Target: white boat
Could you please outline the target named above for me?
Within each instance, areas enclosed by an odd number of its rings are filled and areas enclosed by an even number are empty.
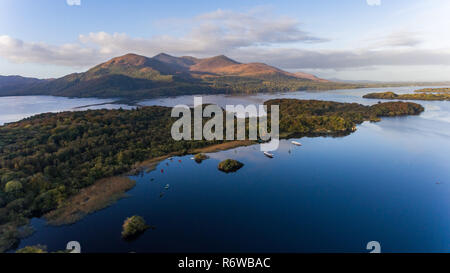
[[[168,184],[164,186],[166,187],[165,188],[166,190],[169,189],[170,185]]]
[[[268,152],[264,152],[264,155],[270,158],[273,158],[274,156],[274,155]]]
[[[291,143],[297,146],[302,146],[302,144],[296,141],[292,141]]]

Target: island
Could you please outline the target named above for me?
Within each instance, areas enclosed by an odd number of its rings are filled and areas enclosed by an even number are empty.
[[[227,159],[222,161],[218,164],[218,169],[221,171],[226,173],[235,172],[244,166],[244,164],[236,160],[231,159]]]
[[[450,100],[450,93],[444,93],[447,91],[440,93],[426,93],[429,92],[438,92],[436,91],[420,91],[420,93],[410,94],[403,94],[399,95],[393,92],[371,93],[364,95],[363,98],[372,99],[387,99],[410,100],[416,100],[437,101],[446,101]],[[417,92],[419,91],[414,91]]]
[[[415,92],[426,93],[450,93],[450,88],[423,88],[425,89],[420,89],[415,91]]]
[[[212,152],[216,150],[232,148],[258,142],[249,140],[243,141],[204,140],[200,141],[174,141],[171,136],[171,126],[177,120],[171,116],[172,107],[148,106],[130,110],[118,109],[109,110],[105,109],[41,114],[12,123],[0,127],[0,252],[6,251],[18,243],[28,232],[27,226],[31,218],[44,216],[53,224],[73,223],[82,217],[113,202],[134,186],[134,182],[127,179],[126,174],[139,172],[145,165],[152,166],[171,156]],[[327,101],[287,99],[277,99],[264,102],[269,106],[273,104],[280,106],[280,137],[301,136],[339,136],[351,134],[356,129],[356,125],[366,121],[377,121],[383,116],[417,115],[425,110],[421,105],[409,102],[388,102],[367,106],[355,103],[342,103]]]
[[[129,240],[135,238],[147,230],[147,229],[151,227],[147,225],[145,221],[141,216],[135,215],[126,219],[123,224],[122,238]]]
[[[202,153],[199,153],[194,156],[194,160],[198,163],[200,163],[204,160],[208,159],[209,157],[206,155]]]

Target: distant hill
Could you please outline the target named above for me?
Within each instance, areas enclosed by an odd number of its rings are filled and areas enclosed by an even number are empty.
[[[12,76],[0,76],[0,97],[4,91],[5,93],[12,92],[13,92],[18,89],[20,89],[26,87],[28,88],[36,84],[47,81],[48,80],[42,80],[35,78],[31,78],[14,75]]]
[[[177,57],[162,53],[151,58],[134,54],[127,54],[123,56],[117,57],[96,66],[83,73],[70,74],[61,78],[48,80],[42,80],[20,77],[16,79],[11,78],[7,81],[0,77],[0,96],[13,95],[50,95],[74,97],[118,97],[130,99],[137,99],[190,94],[243,93],[269,92],[342,88],[352,88],[350,84],[330,82],[307,73],[291,73],[263,63],[240,63],[223,55],[202,59],[189,56]]]

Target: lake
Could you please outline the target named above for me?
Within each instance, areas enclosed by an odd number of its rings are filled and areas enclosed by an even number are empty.
[[[380,241],[382,252],[450,252],[450,103],[421,101],[426,111],[419,116],[385,118],[379,123],[364,122],[355,133],[345,137],[323,137],[295,139],[304,146],[293,146],[289,140],[283,140],[273,159],[265,158],[256,145],[208,154],[211,158],[200,164],[195,163],[189,155],[161,162],[155,171],[134,176],[137,186],[128,192],[128,197],[120,200],[107,208],[92,214],[72,225],[59,227],[49,226],[41,219],[31,219],[36,232],[20,242],[20,246],[43,244],[51,251],[64,249],[68,241],[79,241],[83,252],[357,252],[368,252],[365,245],[370,241]],[[363,94],[393,90],[397,93],[409,93],[417,88],[406,87],[318,92],[299,92],[271,95],[267,94],[251,96],[204,96],[203,103],[234,104],[260,103],[271,98],[286,98],[315,99],[372,104],[378,101],[360,98]],[[148,224],[156,226],[155,230],[148,230],[135,241],[128,242],[121,239],[121,227],[125,218],[137,214],[144,217]],[[217,163],[226,158],[237,159],[246,165],[237,172],[228,174],[217,171]],[[160,105],[193,104],[192,96],[143,101],[142,105]]]
[[[10,96],[8,97],[0,97],[0,125],[11,122],[14,122],[37,114],[49,112],[56,112],[107,108],[110,109],[123,107],[124,108],[130,108],[129,106],[116,104],[111,104],[116,100],[112,99],[82,98],[71,98],[51,96]]]

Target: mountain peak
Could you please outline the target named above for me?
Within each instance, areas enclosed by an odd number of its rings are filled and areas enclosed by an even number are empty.
[[[122,56],[116,57],[110,60],[103,64],[103,66],[116,65],[121,65],[138,66],[142,66],[146,64],[148,60],[148,58],[144,56],[138,55],[133,53],[129,53],[127,54]]]
[[[222,69],[229,66],[241,64],[229,58],[224,55],[220,55],[218,56],[212,57],[210,58],[200,59],[196,64],[191,67],[191,70],[196,71],[213,72],[217,70],[218,69]]]
[[[175,65],[177,69],[183,68],[181,69],[185,70],[190,66],[194,64],[194,61],[190,59],[181,57],[175,57],[165,53],[161,53],[151,58],[153,59],[166,64],[174,66]]]
[[[173,58],[177,58],[175,57],[163,52],[162,52],[158,54],[153,57],[154,58],[168,57]]]
[[[217,55],[219,56],[210,57],[212,58],[207,58],[207,60],[214,61],[219,61],[228,63],[233,64],[240,64],[240,63],[224,55]]]

